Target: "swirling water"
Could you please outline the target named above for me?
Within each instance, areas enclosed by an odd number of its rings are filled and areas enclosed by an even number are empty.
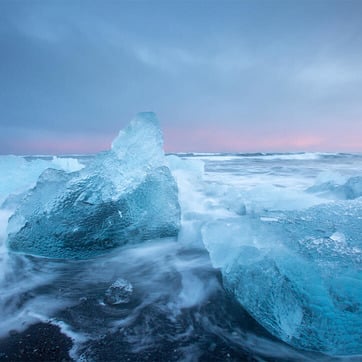
[[[167,156],[169,166],[177,182],[181,207],[181,229],[178,237],[149,240],[139,244],[122,247],[88,260],[59,260],[9,253],[5,244],[7,219],[11,211],[1,210],[0,299],[1,318],[0,335],[5,338],[11,330],[25,330],[30,325],[39,321],[59,326],[62,332],[71,338],[73,344],[69,354],[72,359],[83,361],[214,361],[254,361],[300,361],[361,360],[362,350],[338,352],[338,356],[311,348],[299,348],[274,334],[252,311],[245,308],[226,286],[223,265],[234,258],[235,250],[240,247],[239,240],[229,237],[224,225],[242,220],[245,226],[245,217],[256,216],[263,222],[271,223],[283,213],[298,212],[322,205],[334,206],[340,197],[331,191],[309,192],[308,188],[328,182],[343,186],[350,178],[362,175],[362,154],[332,154],[300,153],[296,154],[181,154]],[[352,250],[355,256],[355,268],[361,271],[360,244]],[[211,246],[210,234],[216,236],[221,246],[218,250]],[[41,158],[28,158],[26,162],[40,163],[54,161]],[[73,157],[79,164],[87,164],[92,158]],[[334,239],[344,239],[339,230],[335,230]],[[32,176],[29,180],[30,187],[36,178]],[[24,178],[17,188],[23,188]]]

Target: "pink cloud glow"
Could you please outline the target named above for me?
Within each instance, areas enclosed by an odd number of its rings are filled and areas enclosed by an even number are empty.
[[[362,151],[362,132],[348,135],[329,132],[322,134],[310,134],[296,131],[282,132],[277,131],[260,133],[248,131],[244,133],[241,130],[210,128],[204,129],[199,128],[191,130],[168,128],[165,131],[165,148],[167,152],[189,151],[232,152],[260,152],[275,151],[279,152],[308,151],[333,151],[358,152]]]
[[[362,132],[339,133],[335,130],[318,134],[311,134],[295,131],[282,131],[278,130],[258,132],[254,130],[241,131],[236,129],[226,128],[220,129],[215,126],[206,128],[178,128],[164,127],[165,152],[285,152],[301,151],[362,152]],[[32,134],[23,139],[13,140],[11,152],[19,154],[81,154],[94,153],[109,149],[116,134],[88,135],[76,135],[68,136],[56,134]]]
[[[56,135],[46,136],[46,137],[26,139],[27,140],[20,140],[16,143],[13,144],[13,148],[19,153],[30,154],[80,154],[95,153],[104,150],[109,149],[113,138],[115,138],[111,135],[94,136],[67,136],[60,139],[55,136]]]

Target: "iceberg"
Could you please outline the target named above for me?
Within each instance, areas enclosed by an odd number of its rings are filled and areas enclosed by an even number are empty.
[[[177,185],[166,163],[163,148],[163,141],[157,118],[154,113],[140,113],[118,136],[113,142],[111,150],[98,154],[92,162],[80,170],[68,173],[64,171],[48,168],[41,174],[35,187],[28,192],[9,221],[7,244],[11,251],[53,258],[75,258],[80,259],[89,258],[115,247],[154,238],[177,236],[180,225],[180,210]]]
[[[202,233],[205,246],[208,249],[213,266],[221,269],[225,289],[262,325],[275,336],[296,347],[335,355],[354,354],[362,354],[362,225],[361,221],[362,209],[362,201],[357,199],[353,201],[343,201],[318,205],[304,210],[266,212],[265,214],[251,215],[220,221],[213,221],[203,227]]]

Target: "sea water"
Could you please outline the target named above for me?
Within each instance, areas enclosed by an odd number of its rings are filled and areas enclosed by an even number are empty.
[[[71,359],[83,361],[119,361],[132,360],[173,361],[249,360],[268,361],[361,360],[362,346],[358,331],[362,329],[361,308],[361,236],[352,234],[362,224],[358,192],[352,201],[341,195],[340,188],[349,187],[348,180],[362,175],[362,154],[303,153],[281,154],[188,154],[166,155],[168,165],[177,184],[181,215],[181,226],[177,237],[158,238],[113,249],[106,253],[84,260],[64,260],[10,252],[6,244],[8,219],[18,201],[7,197],[34,186],[38,175],[48,167],[63,169],[67,172],[80,169],[92,161],[92,156],[60,157],[0,157],[2,184],[0,197],[7,203],[0,213],[1,244],[0,249],[0,337],[5,338],[11,330],[22,331],[35,322],[49,322],[60,327],[62,332],[72,339]],[[333,336],[313,331],[313,341],[305,337],[303,330],[321,319],[323,327]],[[325,318],[325,309],[330,313],[335,313],[338,323],[330,328],[333,318]]]

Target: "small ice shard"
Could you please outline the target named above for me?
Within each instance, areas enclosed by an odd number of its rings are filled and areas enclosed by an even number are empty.
[[[120,278],[121,279],[118,279],[106,290],[104,300],[105,303],[111,305],[125,304],[130,302],[131,297],[133,292],[133,288],[132,284],[128,281],[124,279]]]
[[[168,168],[164,157],[162,136],[156,116],[152,113],[143,113],[138,115],[113,143],[111,150],[97,155],[94,160],[81,170],[70,173],[58,170],[48,169],[41,174],[35,187],[30,190],[9,221],[7,245],[12,251],[54,258],[73,258],[84,259],[103,253],[108,249],[126,244],[139,242],[146,239],[176,236],[179,230],[180,218],[180,210],[177,185]]]

